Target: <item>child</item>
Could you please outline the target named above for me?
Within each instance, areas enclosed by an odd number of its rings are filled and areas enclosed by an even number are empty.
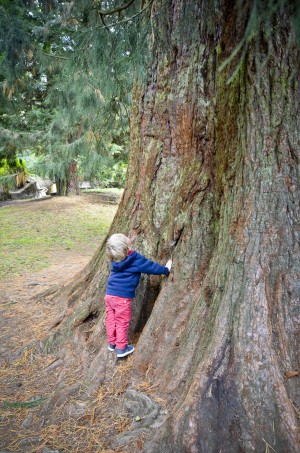
[[[111,272],[107,282],[105,299],[106,309],[106,328],[109,345],[107,350],[117,352],[117,357],[124,357],[130,354],[134,351],[134,347],[127,344],[127,336],[131,315],[131,302],[135,295],[135,291],[138,286],[141,274],[142,273],[158,275],[168,275],[172,265],[171,259],[163,266],[147,259],[142,255],[131,249],[131,240],[123,234],[113,234],[109,239],[107,243],[107,254],[111,262]]]

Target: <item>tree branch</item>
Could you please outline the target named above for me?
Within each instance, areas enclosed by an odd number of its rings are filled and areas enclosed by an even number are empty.
[[[123,10],[127,9],[130,5],[134,3],[135,0],[129,0],[127,3],[119,7],[108,10],[98,10],[98,13],[102,16],[107,15],[111,15],[122,11]]]
[[[60,55],[50,54],[43,51],[41,53],[46,56],[48,57],[60,59],[66,60],[70,60],[70,58],[68,57],[62,56]]]
[[[100,17],[103,24],[105,28],[109,31],[110,31],[109,27],[107,26],[104,20],[104,18],[102,14],[100,14]]]
[[[144,11],[151,6],[154,1],[155,0],[150,0],[142,10],[141,10],[137,13],[132,16],[129,17],[123,20],[114,22],[110,24],[109,23],[109,27],[113,27],[124,23],[129,22],[142,14],[143,14]],[[102,28],[107,28],[107,25],[104,26],[106,27],[102,26]]]

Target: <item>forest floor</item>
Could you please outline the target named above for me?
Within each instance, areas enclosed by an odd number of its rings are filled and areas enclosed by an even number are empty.
[[[0,296],[0,453],[11,451],[22,452],[53,452],[58,450],[49,449],[47,445],[53,445],[61,451],[85,451],[74,446],[74,435],[91,437],[94,433],[85,431],[84,423],[75,432],[71,422],[63,428],[58,425],[49,427],[43,432],[42,423],[35,423],[36,409],[53,390],[55,383],[55,357],[49,355],[45,357],[37,355],[29,348],[23,348],[33,340],[40,340],[46,335],[53,320],[57,318],[59,308],[52,304],[40,305],[35,296],[55,284],[65,284],[85,267],[105,236],[115,214],[119,197],[114,194],[93,193],[74,197],[53,197],[49,199],[5,204],[0,207],[1,241]],[[104,451],[100,447],[89,451]],[[60,435],[62,440],[61,444],[63,448],[59,448]],[[45,240],[46,236],[51,236],[50,240]],[[35,241],[31,239],[30,233],[34,236]],[[119,420],[120,428],[124,421]],[[45,238],[39,243],[39,237]]]

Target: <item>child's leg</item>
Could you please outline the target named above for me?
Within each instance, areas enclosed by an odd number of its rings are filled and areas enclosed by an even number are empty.
[[[115,311],[113,302],[114,302],[112,296],[106,295],[104,301],[105,299],[106,309],[106,334],[107,332],[108,341],[111,345],[115,345],[116,343],[116,328]]]
[[[123,349],[127,346],[128,342],[127,337],[131,316],[131,299],[119,298],[115,302],[115,310],[116,332],[116,347],[119,349]]]

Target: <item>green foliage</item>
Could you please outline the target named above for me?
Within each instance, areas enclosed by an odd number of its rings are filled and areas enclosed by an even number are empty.
[[[31,29],[31,19],[28,14],[27,9],[23,7],[22,2],[1,1],[0,6],[0,19],[1,23],[0,32],[0,52],[1,58],[0,63],[1,79],[6,79],[2,86],[5,91],[8,90],[8,96],[11,97],[14,92],[13,82],[17,81],[18,77],[22,76],[27,69],[27,64],[30,57],[28,54],[31,49],[32,45],[30,33]]]
[[[9,175],[10,171],[10,167],[9,167],[7,159],[4,158],[0,160],[0,177],[1,177]]]
[[[136,76],[136,68],[141,66],[139,59],[144,58],[145,52],[139,46],[145,46],[146,41],[137,39],[138,35],[145,34],[145,27],[141,27],[141,21],[126,22],[127,18],[137,14],[139,2],[119,15],[118,21],[122,25],[116,26],[116,17],[112,15],[101,19],[94,2],[76,2],[72,13],[77,25],[74,29],[69,29],[69,40],[75,48],[56,76],[54,85],[49,91],[48,102],[55,107],[55,114],[50,128],[47,133],[47,147],[43,164],[44,171],[51,177],[56,173],[65,178],[71,161],[77,161],[79,174],[85,178],[94,178],[104,172],[106,179],[114,180],[116,165],[126,164],[129,145],[129,113],[133,81]],[[116,160],[116,151],[118,145],[123,151]],[[106,177],[111,168],[111,178]],[[117,2],[110,2],[113,7]]]
[[[96,181],[100,181],[101,188],[102,187],[109,187],[107,188],[113,187],[120,188],[124,187],[125,183],[127,169],[127,165],[122,163],[118,163],[116,164],[115,164],[111,167],[105,167],[99,172],[99,176]]]
[[[15,401],[17,402],[9,401],[5,401],[1,403],[0,407],[4,410],[15,409],[15,408],[19,409],[22,408],[28,409],[36,407],[44,403],[47,399],[48,398],[44,397],[42,398],[35,399],[28,401]]]
[[[18,0],[14,2],[1,1],[0,6],[0,129],[0,156],[10,159],[16,159],[23,149],[37,144],[43,136],[43,131],[49,123],[51,116],[51,109],[44,109],[44,103],[46,92],[46,76],[41,58],[42,52],[42,42],[36,40],[36,31],[45,21],[44,11],[34,2]],[[45,11],[47,8],[47,2],[43,2]]]
[[[26,174],[26,165],[24,161],[14,156],[13,158],[1,158],[1,154],[0,156],[0,174],[1,176],[5,176],[9,174],[16,173],[25,172]]]
[[[16,182],[14,174],[18,173],[27,173],[27,169],[24,161],[15,157],[17,156],[11,156],[8,158],[1,158],[0,154],[0,200],[3,201],[10,197],[9,191],[16,188]]]
[[[91,178],[102,170],[126,163],[129,145],[129,114],[133,81],[141,75],[148,53],[149,14],[153,0],[148,2],[136,1],[127,4],[128,8],[122,8],[123,2],[116,0],[105,2],[105,10],[101,9],[101,3],[88,0],[73,2],[46,2],[17,0],[12,6],[10,2],[1,2],[0,26],[5,23],[0,34],[0,81],[5,104],[0,116],[0,128],[6,128],[0,136],[0,148],[5,156],[9,153],[8,149],[14,147],[14,153],[19,154],[25,148],[30,148],[33,143],[39,157],[37,168],[41,174],[68,181],[71,162],[77,162],[80,174]],[[123,154],[116,159],[113,145],[122,146]],[[18,53],[9,51],[13,47],[18,49]]]

